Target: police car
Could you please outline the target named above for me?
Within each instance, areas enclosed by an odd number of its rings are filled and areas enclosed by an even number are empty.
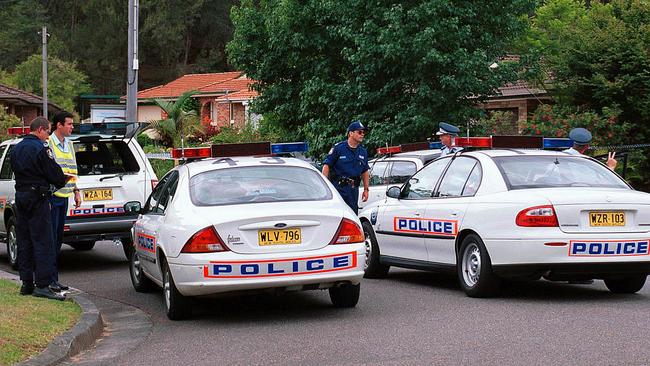
[[[79,208],[74,208],[74,197],[70,198],[64,230],[64,242],[78,250],[91,250],[98,240],[114,240],[123,244],[131,244],[131,228],[138,215],[126,213],[123,207],[126,202],[137,201],[144,202],[157,182],[156,176],[141,147],[133,137],[144,125],[132,123],[104,123],[102,124],[84,124],[77,126],[71,137],[75,149],[78,172],[77,186],[81,192],[82,202]],[[11,149],[23,139],[18,137],[0,143],[0,218],[0,235],[6,236],[7,252],[10,264],[16,269],[17,249],[15,227],[15,182],[10,164]],[[15,135],[23,135],[30,132],[28,127],[9,128],[9,133]],[[125,252],[129,250],[133,246],[123,245]]]
[[[368,256],[365,271],[367,277],[384,277],[392,266],[428,270],[447,270],[456,272],[463,290],[472,298],[496,295],[500,280],[506,278],[533,279],[543,278],[561,281],[601,279],[613,293],[634,293],[642,288],[650,271],[650,194],[635,191],[621,178],[600,162],[585,156],[575,156],[556,151],[517,149],[497,149],[456,153],[434,161],[418,171],[405,185],[389,187],[386,199],[366,208],[359,214],[367,240]],[[480,146],[503,146],[496,137],[474,140]],[[528,138],[522,147],[538,146]]]
[[[167,316],[171,319],[182,319],[191,315],[191,297],[262,290],[276,292],[302,290],[328,289],[331,300],[336,307],[354,307],[358,301],[365,260],[364,237],[359,220],[326,179],[309,163],[298,159],[269,156],[280,145],[260,144],[232,144],[181,150],[185,157],[215,157],[180,165],[164,176],[141,210],[137,202],[125,206],[126,211],[138,211],[140,215],[133,228],[135,250],[130,259],[130,275],[136,292],[150,291],[154,284],[163,288]]]

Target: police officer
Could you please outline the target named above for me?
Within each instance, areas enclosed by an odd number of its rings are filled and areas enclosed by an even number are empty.
[[[439,122],[439,131],[435,133],[440,139],[440,140],[443,145],[441,149],[441,156],[445,156],[463,150],[462,147],[453,146],[455,137],[457,137],[460,130],[459,128],[453,125],[443,122]]]
[[[61,168],[55,161],[47,143],[51,126],[50,122],[45,117],[37,117],[30,124],[30,133],[12,150],[10,160],[12,169],[15,175],[16,204],[17,216],[16,230],[18,249],[17,258],[22,286],[19,292],[23,295],[33,294],[33,296],[59,300],[64,300],[66,296],[53,292],[49,287],[55,267],[55,258],[49,198],[51,194],[50,184],[59,189],[65,185],[66,179]]]
[[[563,151],[572,155],[584,155],[587,150],[592,139],[592,135],[587,129],[583,128],[575,128],[570,131],[569,136],[570,139],[573,140],[573,147]],[[606,165],[612,170],[616,169],[617,162],[615,159],[616,152],[609,152],[608,155],[608,159]]]
[[[353,121],[348,128],[348,136],[347,140],[336,144],[329,152],[327,157],[324,162],[322,174],[328,177],[349,207],[356,213],[358,213],[358,203],[359,185],[362,179],[363,181],[364,190],[362,196],[362,202],[367,201],[369,192],[368,155],[367,151],[361,144],[367,130],[365,126],[359,121]]]

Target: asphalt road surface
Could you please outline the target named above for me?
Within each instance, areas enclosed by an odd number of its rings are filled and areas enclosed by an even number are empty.
[[[498,365],[650,365],[650,349],[647,345],[650,332],[650,284],[636,295],[612,295],[600,280],[590,285],[572,285],[545,281],[514,283],[505,286],[501,299],[469,299],[460,291],[455,278],[426,272],[392,269],[386,280],[367,280],[363,282],[360,302],[355,309],[336,309],[331,306],[327,291],[290,293],[282,296],[260,295],[200,301],[195,304],[195,316],[189,321],[173,322],[166,319],[161,291],[139,295],[131,286],[127,263],[121,248],[109,242],[101,242],[90,252],[78,252],[65,245],[62,257],[60,281],[90,293],[135,306],[150,314],[154,325],[152,334],[137,350],[115,360],[117,365],[188,365],[192,364],[285,365],[357,365],[376,364],[399,365],[454,365],[461,364]],[[0,269],[8,270],[5,246],[0,245]]]

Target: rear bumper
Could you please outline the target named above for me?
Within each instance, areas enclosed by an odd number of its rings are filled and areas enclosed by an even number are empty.
[[[97,240],[110,240],[118,238],[122,240],[131,240],[131,229],[138,217],[136,216],[115,216],[113,217],[87,218],[74,218],[76,219],[67,218],[65,224],[68,229],[64,231],[64,242],[69,242]]]

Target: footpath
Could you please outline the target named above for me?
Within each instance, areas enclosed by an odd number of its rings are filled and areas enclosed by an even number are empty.
[[[89,294],[77,289],[71,288],[66,295],[81,307],[82,313],[78,322],[74,327],[55,338],[41,354],[18,364],[22,366],[75,365],[105,365],[114,364],[117,358],[134,350],[144,342],[151,332],[152,324],[148,315],[139,309],[129,305]],[[19,282],[19,278],[14,274],[0,270],[0,278]]]

